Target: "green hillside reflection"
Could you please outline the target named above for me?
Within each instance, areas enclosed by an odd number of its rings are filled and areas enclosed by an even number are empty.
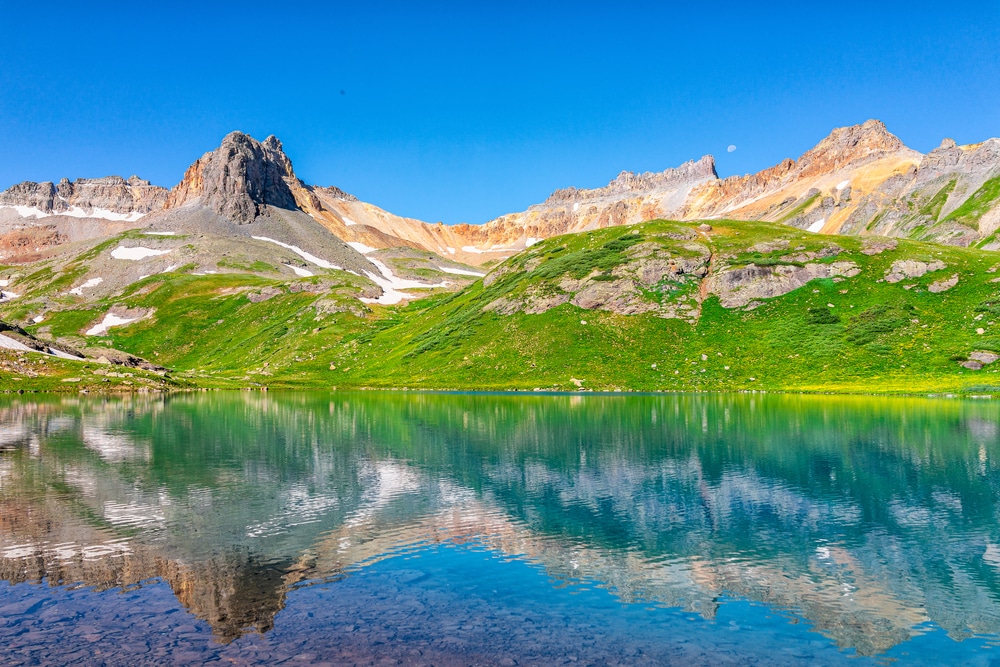
[[[998,522],[1000,422],[994,402],[846,397],[749,395],[563,396],[394,393],[272,393],[183,393],[158,397],[13,399],[0,402],[0,577],[14,583],[33,581],[115,588],[163,577],[190,611],[209,622],[222,641],[270,629],[290,590],[313,582],[337,580],[373,562],[439,542],[470,543],[542,566],[555,581],[595,581],[623,600],[678,607],[712,618],[722,597],[742,597],[797,614],[843,647],[874,655],[906,640],[931,621],[955,638],[1000,634],[1000,526]]]

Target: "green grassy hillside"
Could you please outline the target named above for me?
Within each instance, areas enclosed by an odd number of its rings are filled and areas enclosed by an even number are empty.
[[[345,274],[344,289],[313,291],[315,280],[280,280],[235,273],[199,276],[173,272],[143,279],[112,298],[62,307],[44,322],[49,337],[117,348],[169,367],[177,383],[200,386],[339,387],[681,391],[702,390],[764,390],[914,393],[1000,393],[999,363],[982,363],[1000,349],[999,255],[990,252],[914,242],[817,235],[774,223],[712,221],[712,230],[701,230],[696,223],[653,222],[548,239],[496,266],[488,277],[456,293],[431,296],[401,308],[374,306],[370,315],[355,307],[353,277]],[[151,310],[153,315],[95,339],[79,334],[112,305]],[[0,305],[0,319],[17,309],[13,302]],[[80,362],[49,360],[73,370]]]
[[[959,365],[974,352],[1000,350],[1000,291],[992,271],[999,257],[992,253],[904,241],[877,254],[864,254],[862,238],[814,235],[776,225],[742,222],[713,222],[714,230],[692,242],[672,239],[695,225],[656,222],[551,239],[502,264],[517,271],[485,288],[481,282],[456,295],[409,305],[395,320],[365,323],[366,332],[347,338],[333,361],[341,370],[334,383],[371,386],[527,389],[739,390],[743,389],[875,392],[991,392],[1000,389],[993,364],[974,371]],[[851,261],[860,269],[854,277],[819,278],[780,296],[759,299],[745,307],[723,308],[718,295],[706,295],[697,320],[665,319],[653,313],[630,315],[601,310],[584,310],[567,302],[540,314],[483,312],[484,307],[506,294],[557,291],[560,276],[605,275],[629,259],[614,247],[637,243],[636,237],[657,243],[679,258],[693,254],[687,246],[702,243],[712,249],[713,273],[753,265],[773,267]],[[941,261],[946,268],[894,283],[884,281],[897,260]],[[705,288],[701,280],[664,282],[644,295],[652,301],[675,301]],[[929,290],[931,284],[958,276],[958,284],[940,294]],[[804,263],[804,255],[835,246],[842,252]]]

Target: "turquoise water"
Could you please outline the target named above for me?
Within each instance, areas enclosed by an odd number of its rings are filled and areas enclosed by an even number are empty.
[[[995,402],[751,395],[607,396],[274,392],[186,394],[158,397],[15,399],[0,403],[0,662],[7,664],[562,664],[1000,664],[1000,522],[1000,416]]]

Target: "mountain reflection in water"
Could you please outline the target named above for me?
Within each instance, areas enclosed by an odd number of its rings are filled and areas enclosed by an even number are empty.
[[[989,402],[733,395],[659,396],[521,396],[391,393],[187,393],[157,397],[13,399],[0,402],[0,579],[125,589],[158,578],[225,643],[248,631],[268,632],[291,589],[342,578],[375,562],[440,543],[469,543],[539,565],[557,582],[593,582],[627,602],[655,603],[713,617],[722,598],[740,597],[799,615],[840,646],[869,655],[889,650],[934,622],[954,638],[1000,634],[1000,546],[997,407]]]

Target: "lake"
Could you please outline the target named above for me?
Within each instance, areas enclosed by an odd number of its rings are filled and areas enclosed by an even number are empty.
[[[203,392],[115,397],[9,397],[0,399],[0,662],[6,665],[68,664],[741,665],[997,664],[1000,660],[1000,403],[984,400],[758,395],[505,395],[396,392]]]

